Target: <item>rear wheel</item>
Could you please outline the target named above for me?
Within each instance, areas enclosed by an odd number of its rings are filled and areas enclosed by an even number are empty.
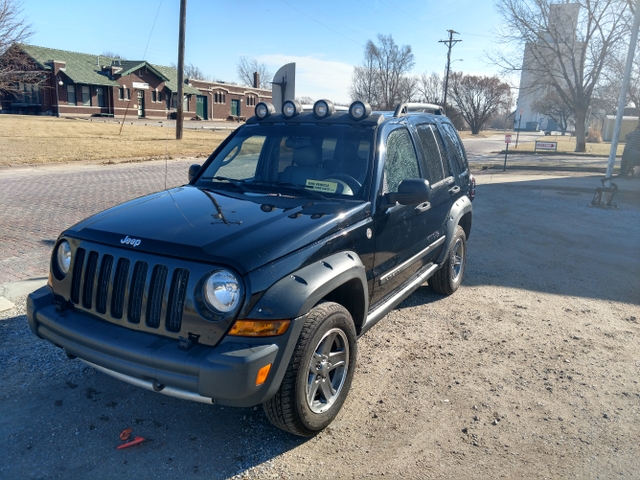
[[[462,282],[466,261],[466,236],[464,230],[458,225],[455,232],[447,258],[444,265],[429,279],[429,285],[435,292],[446,295],[450,295],[456,291]]]
[[[355,366],[357,349],[355,328],[350,314],[343,306],[332,302],[326,302],[318,305],[309,313],[281,385],[276,395],[262,405],[269,421],[279,428],[300,436],[312,436],[328,426],[338,413],[344,402],[350,388]]]

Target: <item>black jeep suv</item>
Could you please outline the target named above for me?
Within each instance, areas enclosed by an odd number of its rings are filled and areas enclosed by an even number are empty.
[[[401,103],[395,112],[373,112],[365,102],[354,102],[348,111],[336,109],[330,101],[320,100],[307,112],[296,101],[285,101],[279,114],[270,103],[257,104],[254,116],[227,138],[201,166],[191,166],[187,185],[132,200],[86,219],[61,233],[52,252],[49,284],[28,296],[28,320],[34,333],[109,375],[160,393],[201,402],[244,407],[263,404],[267,417],[277,426],[298,435],[313,435],[328,425],[338,413],[348,393],[355,368],[358,338],[427,280],[436,293],[452,294],[463,278],[475,187],[462,145],[454,127],[437,106]]]

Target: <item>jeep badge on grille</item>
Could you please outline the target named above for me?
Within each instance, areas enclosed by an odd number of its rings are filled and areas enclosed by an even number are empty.
[[[141,240],[139,239],[129,238],[131,237],[127,236],[125,238],[120,240],[120,243],[123,244],[127,244],[132,246],[135,247],[139,246],[141,242]]]

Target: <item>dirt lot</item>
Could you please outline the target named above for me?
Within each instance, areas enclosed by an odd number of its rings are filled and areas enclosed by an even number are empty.
[[[23,301],[13,310],[0,315],[0,382],[0,441],[3,446],[0,478],[160,478],[179,475],[185,478],[413,478],[638,478],[640,467],[640,352],[637,347],[640,336],[640,180],[622,180],[627,188],[615,197],[620,209],[610,211],[587,208],[594,189],[558,179],[502,183],[510,177],[480,175],[465,279],[459,292],[446,299],[421,288],[360,340],[357,370],[349,397],[337,420],[324,432],[309,440],[292,437],[268,425],[261,409],[233,409],[194,404],[139,390],[66,359],[60,351],[32,336],[25,322]],[[119,432],[128,426],[148,441],[129,450],[117,451]]]

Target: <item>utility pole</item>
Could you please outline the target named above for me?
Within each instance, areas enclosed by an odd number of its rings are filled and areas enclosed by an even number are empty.
[[[451,59],[450,59],[452,47],[457,43],[463,41],[459,39],[454,40],[453,37],[454,34],[459,35],[459,33],[449,28],[449,36],[448,40],[440,40],[439,43],[443,43],[448,46],[447,61],[445,80],[443,105],[446,114],[448,82],[450,70]]]
[[[176,139],[181,141],[183,132],[183,104],[184,66],[185,35],[186,27],[186,8],[187,0],[181,0],[180,6],[179,36],[177,73],[178,79],[177,105],[176,120]]]

